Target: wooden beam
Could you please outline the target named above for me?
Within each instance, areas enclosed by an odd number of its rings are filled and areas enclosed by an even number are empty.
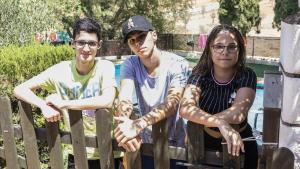
[[[34,123],[33,118],[31,105],[23,101],[20,101],[19,104],[19,109],[21,120],[21,122],[23,137],[25,148],[26,159],[28,168],[40,169],[40,165],[38,149],[36,136],[34,128]]]
[[[3,142],[5,149],[5,156],[7,167],[10,169],[19,169],[19,166],[17,156],[17,151],[16,144],[14,138],[14,132],[12,124],[12,113],[10,99],[7,97],[0,97],[0,121],[2,132],[3,138]]]

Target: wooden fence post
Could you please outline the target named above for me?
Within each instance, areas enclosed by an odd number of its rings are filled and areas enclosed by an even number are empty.
[[[47,134],[47,142],[49,147],[50,153],[50,163],[51,169],[61,169],[64,167],[63,160],[61,145],[61,141],[59,131],[59,127],[58,123],[60,122],[46,122]]]
[[[0,97],[0,121],[3,138],[4,147],[5,153],[6,163],[8,168],[11,169],[19,169],[18,158],[15,140],[14,139],[14,133],[12,119],[12,113],[10,99],[7,97]]]
[[[114,169],[114,163],[112,145],[112,138],[111,134],[112,126],[112,113],[110,112],[106,109],[100,109],[96,111],[96,131],[97,137],[98,147],[100,158],[101,169]]]
[[[32,109],[31,105],[23,101],[19,101],[19,108],[21,119],[21,123],[23,135],[23,139],[24,141],[26,158],[27,166],[30,169],[40,169],[40,165],[38,149],[36,135],[34,127],[33,115],[32,114]]]
[[[198,124],[190,121],[188,121],[187,126],[188,145],[187,149],[188,151],[188,162],[191,164],[199,165],[202,163],[203,163],[205,157],[204,156],[204,150],[205,152],[204,143],[204,134],[203,125]],[[197,167],[189,167],[189,169],[193,169]]]
[[[87,160],[86,151],[85,141],[84,132],[83,123],[82,114],[81,110],[69,110],[69,117],[70,121],[71,133],[73,149],[75,164],[78,169],[88,169],[88,164]]]
[[[167,119],[165,119],[153,125],[152,126],[153,147],[154,163],[155,169],[169,169],[170,167],[169,151],[168,142],[168,126]]]
[[[263,105],[264,109],[263,128],[263,142],[273,142],[278,143],[279,133],[280,116],[281,112],[282,96],[282,90],[281,73],[279,72],[265,72],[264,75],[264,92]],[[262,169],[270,169],[271,167],[272,161],[272,157],[273,151],[279,146],[269,145],[262,145],[262,155],[259,164],[259,168]]]

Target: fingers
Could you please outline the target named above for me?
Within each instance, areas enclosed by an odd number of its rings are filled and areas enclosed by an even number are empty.
[[[49,122],[56,122],[60,120],[61,120],[61,118],[60,114],[56,114],[58,115],[49,116],[51,117],[46,117],[46,120]]]
[[[230,154],[232,154],[232,156],[238,156],[240,155],[240,151],[245,152],[244,149],[244,145],[242,140],[239,134],[240,133],[233,133],[229,138],[228,142],[227,140],[228,152]]]
[[[128,152],[135,152],[140,149],[141,143],[141,139],[138,137],[135,138],[127,141],[126,143],[122,144],[122,147]]]
[[[114,119],[119,122],[123,122],[128,118],[126,117],[120,116],[116,117],[115,115]]]

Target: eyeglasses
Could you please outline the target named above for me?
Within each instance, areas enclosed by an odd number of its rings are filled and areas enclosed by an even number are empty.
[[[229,46],[222,45],[216,44],[218,45],[212,45],[213,51],[217,53],[223,53],[225,49],[226,48],[227,48],[227,52],[229,53],[233,53],[237,52],[239,48],[238,47],[237,45],[233,44],[227,45]]]
[[[93,49],[98,48],[98,44],[100,44],[96,41],[89,41],[80,40],[76,41],[73,42],[75,42],[75,46],[78,48],[84,48],[86,44],[87,46],[88,44],[88,47]]]
[[[142,32],[139,34],[134,38],[130,38],[128,39],[128,43],[131,45],[135,45],[138,41],[139,44],[144,42],[148,34],[148,32]]]

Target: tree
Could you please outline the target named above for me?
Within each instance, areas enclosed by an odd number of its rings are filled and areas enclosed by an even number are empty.
[[[274,9],[275,15],[273,21],[272,26],[277,28],[280,29],[281,29],[281,27],[280,25],[282,20],[286,18],[289,15],[295,14],[298,10],[299,12],[298,1],[299,0],[276,0]]]
[[[175,23],[179,18],[183,19],[187,17],[187,10],[191,5],[192,0],[150,0],[103,0],[99,1],[95,0],[85,1],[87,0],[81,0],[82,9],[85,16],[92,16],[98,19],[98,20],[102,25],[104,29],[103,35],[107,39],[115,39],[121,37],[121,29],[122,23],[132,15],[142,15],[146,16],[151,19],[154,26],[159,33],[163,33],[171,30],[175,27]]]
[[[55,16],[44,0],[29,0],[25,1],[17,0],[0,0],[0,46],[11,44],[25,44],[32,41],[35,33],[47,30],[54,27],[57,27],[55,20]]]
[[[238,28],[244,36],[253,28],[251,27],[258,27],[260,23],[261,19],[259,9],[259,0],[219,0],[220,7],[218,11],[218,12],[220,23],[234,26]]]

